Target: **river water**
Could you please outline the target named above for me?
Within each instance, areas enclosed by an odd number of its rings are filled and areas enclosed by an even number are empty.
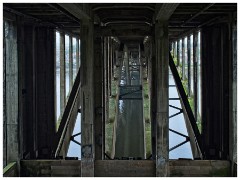
[[[118,125],[116,139],[116,152],[115,157],[121,158],[124,157],[140,157],[144,160],[144,127],[143,123],[142,110],[142,100],[119,100],[119,106]],[[169,159],[188,158],[193,159],[190,144],[189,142],[169,152]],[[188,135],[183,114],[181,114],[169,119],[169,128],[170,128],[183,134]],[[73,157],[77,157],[81,160],[81,149],[79,145],[71,141],[68,152],[67,156]],[[174,133],[170,131],[169,134],[169,148],[170,148],[184,141],[185,138]],[[81,114],[79,114],[77,118],[73,134],[78,134],[81,130]],[[132,85],[140,85],[139,77],[139,73],[135,71],[132,75],[131,82]],[[176,87],[169,87],[169,98],[179,98]],[[168,104],[181,108],[180,100],[170,100]],[[173,77],[169,69],[169,85],[175,85]],[[174,114],[179,111],[169,106],[169,116]],[[75,137],[76,141],[81,142],[81,135]],[[122,78],[121,83],[123,85],[126,83],[124,78]]]
[[[120,159],[124,157],[130,157],[138,159],[144,159],[145,155],[144,148],[144,131],[143,108],[143,103],[142,99],[133,100],[129,99],[119,100],[118,106],[119,110],[119,114],[117,114],[116,140],[115,146],[115,158]],[[129,84],[126,83],[126,70],[124,70],[121,75],[121,79],[120,88],[125,85],[141,85],[140,76],[139,71],[130,71],[130,80]],[[123,65],[123,69],[126,67]],[[141,95],[140,93],[140,97],[142,97]],[[134,94],[131,95],[134,96]]]

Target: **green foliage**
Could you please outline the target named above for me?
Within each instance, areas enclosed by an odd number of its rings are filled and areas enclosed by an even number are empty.
[[[174,64],[177,66],[177,58],[175,57],[173,57]]]
[[[197,121],[197,126],[201,135],[202,132],[202,126],[200,116],[199,117]]]
[[[182,77],[182,83],[184,90],[187,96],[188,92],[188,82],[187,78],[184,78],[184,81]],[[194,96],[189,96],[188,98],[189,104],[191,108],[192,112],[194,112]],[[202,128],[201,119],[200,115],[198,115],[197,120],[197,125],[200,133],[202,132]],[[183,75],[181,69],[183,68],[178,68],[178,72],[180,77],[181,77],[185,76]],[[180,67],[182,67],[182,65],[180,62]],[[175,61],[176,63],[176,58]]]
[[[188,99],[192,112],[194,112],[194,97],[193,96],[189,96]]]

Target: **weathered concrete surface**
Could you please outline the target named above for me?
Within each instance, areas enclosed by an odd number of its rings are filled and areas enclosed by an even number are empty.
[[[22,160],[20,164],[21,164],[21,168],[20,175],[22,177],[75,177],[80,177],[81,175],[81,161],[75,160],[28,160]]]
[[[236,22],[231,26],[233,27],[232,34],[232,63],[230,67],[230,70],[232,67],[232,71],[230,71],[230,78],[229,80],[232,85],[231,84],[230,91],[230,110],[231,110],[229,119],[231,119],[231,121],[229,123],[230,134],[229,137],[229,143],[230,141],[229,148],[230,159],[232,162],[232,174],[235,176],[237,176],[237,171],[236,167],[237,159],[237,27]]]
[[[94,171],[95,177],[152,177],[156,176],[155,161],[149,160],[96,160],[94,163]],[[230,177],[230,161],[210,160],[169,160],[169,176],[172,177]],[[21,164],[21,177],[55,177],[59,176],[64,177],[69,177],[73,176],[80,177],[81,175],[81,161],[75,160],[22,160],[20,164]]]
[[[94,75],[93,71],[94,69],[93,36],[93,21],[89,21],[83,23],[81,27],[81,56],[82,62],[80,72],[82,73],[80,77],[81,79],[81,117],[81,142],[82,162],[81,166],[82,172],[81,176],[86,177],[94,177],[94,150],[95,152],[94,143],[94,116],[95,112],[94,107]]]
[[[229,177],[230,175],[230,162],[228,161],[205,160],[176,160],[174,161],[169,161],[169,176],[172,177]]]
[[[18,85],[19,79],[18,81],[19,76],[18,63],[17,38],[16,40],[17,35],[17,31],[16,26],[14,23],[10,22],[8,23],[7,23],[5,28],[7,29],[5,36],[5,51],[6,49],[5,63],[4,82],[6,86],[5,87],[5,95],[6,101],[4,101],[4,109],[5,113],[4,124],[4,132],[5,130],[4,139],[4,145],[5,153],[4,151],[5,162],[4,166],[13,161],[17,161],[18,159],[19,146],[18,141],[18,114],[19,109],[18,104],[19,100],[18,95]]]
[[[104,160],[102,161],[95,161],[95,176],[98,177],[151,177],[155,176],[155,165],[154,161],[146,160]]]
[[[159,22],[155,24],[155,28],[156,60],[156,70],[157,74],[156,81],[157,81],[156,86],[157,109],[156,114],[157,123],[156,132],[156,175],[161,177],[168,176],[168,171],[169,149],[169,102],[168,98],[169,88],[168,82],[169,80],[168,76],[169,64],[169,54],[168,47],[169,49],[168,30],[168,22],[166,21],[164,22]]]
[[[18,171],[17,164],[16,162],[11,162],[13,163],[9,163],[3,170],[3,177],[18,177],[19,175]]]

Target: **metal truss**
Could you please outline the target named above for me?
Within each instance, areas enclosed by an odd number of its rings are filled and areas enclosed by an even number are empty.
[[[75,140],[74,137],[79,136],[77,135],[81,135],[81,132],[80,132],[76,134],[71,136],[70,139],[72,141],[80,146],[81,146],[81,143]]]

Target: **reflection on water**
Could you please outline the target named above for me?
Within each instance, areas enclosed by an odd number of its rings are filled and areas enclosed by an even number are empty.
[[[143,122],[144,124],[143,117],[143,101],[140,99],[136,100],[124,99],[123,100],[119,100],[118,104],[119,112],[117,120],[116,136],[115,153],[115,158],[129,157],[138,158],[144,159],[144,129]],[[124,65],[122,69],[120,85],[140,85],[140,76],[139,71],[130,71],[130,84],[127,84],[126,79],[126,72],[125,67]]]

